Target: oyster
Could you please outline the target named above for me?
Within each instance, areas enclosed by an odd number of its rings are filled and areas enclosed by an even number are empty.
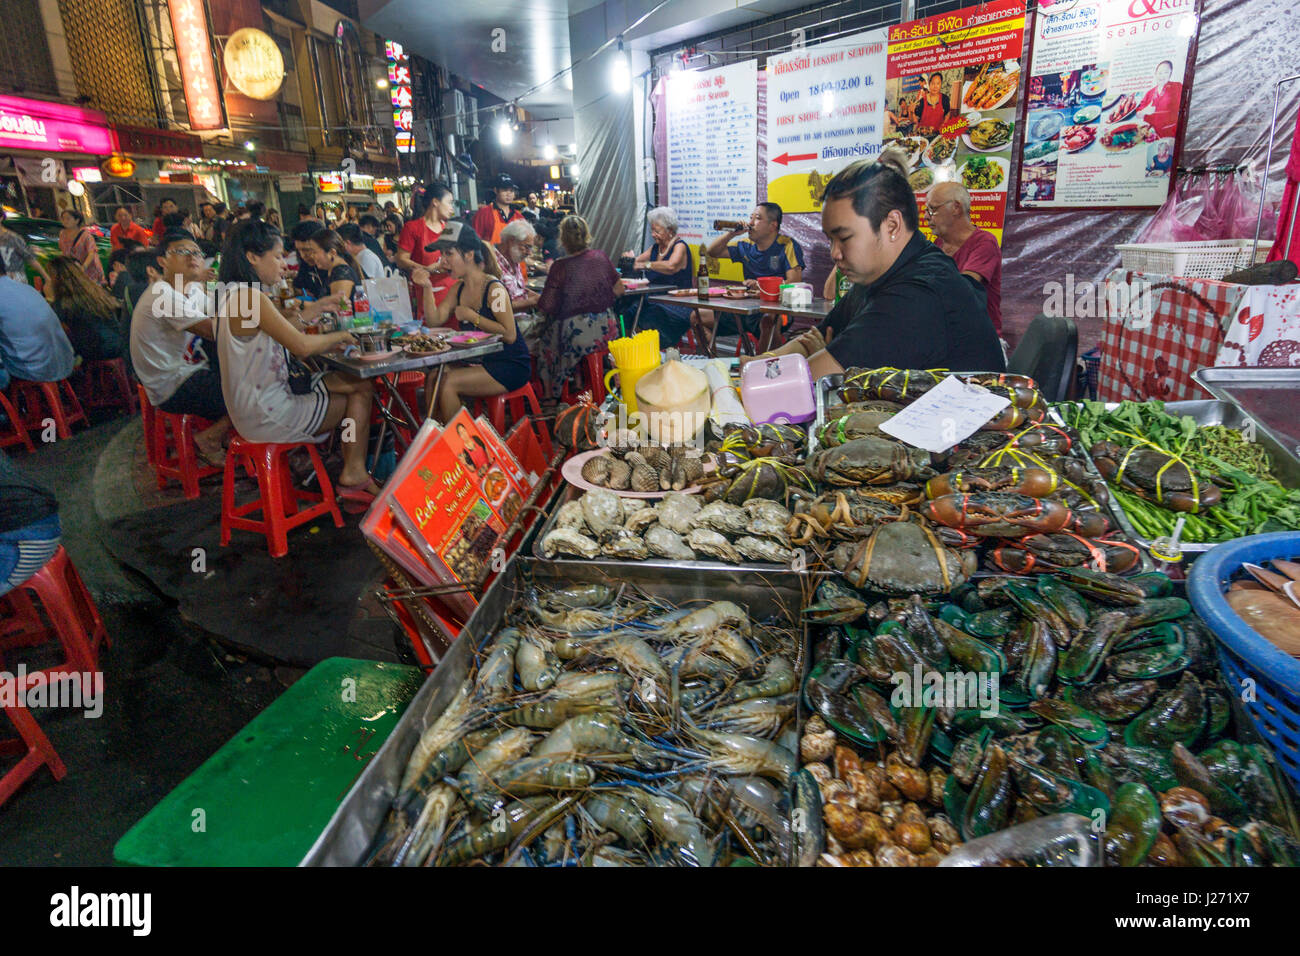
[[[793,558],[793,551],[787,547],[783,547],[769,539],[750,536],[740,536],[733,543],[733,548],[743,556],[752,560],[782,564],[788,564]]]
[[[564,504],[558,511],[554,528],[569,528],[581,532],[586,532],[586,524],[580,500],[575,499]]]
[[[678,560],[695,560],[695,553],[685,542],[682,536],[670,530],[661,524],[655,524],[647,529],[644,536],[646,545],[651,553],[658,556]]]
[[[622,499],[612,491],[604,490],[593,490],[585,493],[581,499],[584,518],[588,527],[597,539],[602,539],[622,526],[623,516]]]
[[[624,528],[635,534],[641,534],[654,523],[658,520],[658,513],[654,505],[647,505],[635,510],[625,509]]]
[[[605,540],[600,549],[601,554],[621,559],[640,560],[650,556],[646,543],[642,537],[624,528],[619,528]]]
[[[745,512],[754,520],[767,520],[779,524],[783,527],[788,524],[792,517],[790,510],[780,503],[771,499],[759,498],[751,498],[742,505]]]
[[[786,549],[790,547],[791,543],[786,528],[787,523],[774,520],[769,515],[763,515],[752,520],[746,529],[749,535],[758,538],[767,539]]]
[[[543,555],[548,558],[552,558],[559,554],[566,554],[591,559],[599,555],[600,547],[596,541],[570,528],[555,528],[542,539],[541,546]]]
[[[689,532],[686,541],[687,545],[696,553],[703,556],[719,558],[730,563],[741,563],[742,559],[740,554],[736,551],[722,534],[706,528],[695,528]]]
[[[692,529],[692,518],[703,508],[699,498],[675,492],[671,492],[662,499],[657,507],[660,523],[673,532],[684,535]]]
[[[704,528],[727,534],[740,534],[745,532],[750,522],[750,518],[742,508],[723,501],[713,501],[703,507],[691,520],[691,528]]]

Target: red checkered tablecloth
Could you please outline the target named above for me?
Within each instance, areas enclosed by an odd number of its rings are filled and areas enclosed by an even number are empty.
[[[1108,302],[1118,301],[1109,292],[1110,287],[1122,283],[1130,289],[1142,289],[1149,282],[1150,315],[1108,316],[1103,336],[1098,395],[1102,401],[1147,400],[1177,401],[1204,398],[1204,391],[1190,378],[1197,369],[1214,365],[1224,339],[1224,328],[1235,309],[1244,287],[1207,279],[1164,276],[1117,270],[1107,278]]]

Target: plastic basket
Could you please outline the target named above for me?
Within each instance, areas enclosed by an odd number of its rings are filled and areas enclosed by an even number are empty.
[[[1300,790],[1300,661],[1285,653],[1253,630],[1228,604],[1223,594],[1230,582],[1241,575],[1241,564],[1248,562],[1260,564],[1276,558],[1293,559],[1300,555],[1300,531],[1251,536],[1217,546],[1194,563],[1188,576],[1187,595],[1196,612],[1217,637],[1219,644],[1219,654],[1229,692],[1240,693],[1246,680],[1254,681],[1254,700],[1242,702],[1257,732],[1272,748],[1284,773],[1290,778],[1293,787]]]
[[[1255,241],[1248,239],[1234,239],[1209,242],[1184,242],[1119,244],[1114,247],[1121,256],[1122,269],[1150,274],[1198,278],[1221,279],[1230,272],[1252,265],[1251,250]],[[1265,262],[1273,242],[1261,240],[1253,262]]]

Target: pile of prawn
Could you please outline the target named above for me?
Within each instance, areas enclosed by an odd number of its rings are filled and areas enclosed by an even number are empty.
[[[788,781],[797,768],[795,716],[803,638],[790,622],[752,621],[745,609],[730,601],[696,602],[682,608],[600,584],[578,584],[544,593],[533,589],[509,608],[504,626],[479,646],[469,676],[414,748],[385,823],[369,851],[370,865],[413,866],[485,865],[552,866],[787,864],[792,854]]]

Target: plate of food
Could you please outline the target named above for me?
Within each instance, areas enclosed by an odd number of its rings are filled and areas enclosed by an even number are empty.
[[[1105,92],[1108,70],[1101,68],[1095,68],[1082,71],[1080,82],[1080,92],[1087,97],[1095,97],[1100,96]]]
[[[1076,153],[1090,147],[1096,138],[1098,128],[1094,125],[1073,125],[1065,128],[1062,132],[1061,144],[1068,153]]]
[[[947,138],[943,136],[937,136],[930,141],[929,146],[924,150],[922,158],[925,165],[935,168],[953,163],[958,144],[955,138]]]
[[[914,168],[918,163],[923,153],[930,145],[929,140],[915,136],[909,137],[905,136],[896,138],[885,143],[885,147],[894,146],[906,151],[909,167]]]
[[[499,339],[501,335],[474,330],[456,332],[446,338],[447,344],[452,348],[468,348],[484,344]]]
[[[985,156],[971,156],[964,162],[959,171],[959,180],[969,191],[1005,191],[1007,183],[1008,164],[1005,159]]]
[[[404,336],[394,342],[406,353],[414,357],[422,357],[442,353],[450,350],[451,346],[447,343],[447,335],[430,332]]]
[[[1064,123],[1063,117],[1059,113],[1051,112],[1035,120],[1031,127],[1032,138],[1036,140],[1050,140],[1058,136]]]
[[[1087,124],[1096,121],[1100,116],[1102,111],[1100,106],[1093,104],[1081,108],[1074,113],[1073,118],[1075,124]]]
[[[1010,146],[1013,136],[1013,124],[997,118],[983,119],[971,126],[962,138],[970,149],[981,152],[993,152],[1005,150]]]
[[[1025,148],[1022,157],[1027,163],[1045,159],[1050,159],[1054,161],[1059,149],[1059,140],[1053,139],[1031,144]]]
[[[1004,68],[989,70],[987,63],[975,79],[965,84],[962,105],[964,109],[990,110],[999,108],[1009,102],[1018,89],[1020,74],[1019,69],[1008,70]]]
[[[1122,152],[1132,148],[1143,140],[1138,123],[1125,123],[1120,125],[1111,127],[1104,131],[1100,138],[1103,148],[1111,152]]]
[[[670,490],[678,490],[688,495],[701,491],[701,487],[698,482],[678,489],[656,489],[645,491],[635,491],[628,487],[613,487],[610,483],[623,484],[622,477],[626,477],[630,485],[630,465],[626,476],[622,476],[620,465],[624,465],[622,452],[611,448],[601,448],[569,457],[562,466],[562,475],[568,483],[586,491],[607,489],[624,498],[648,499],[662,498]],[[703,475],[713,471],[717,468],[711,455],[704,455],[700,461]],[[656,469],[656,477],[661,469]]]
[[[915,193],[921,194],[926,192],[933,184],[935,179],[933,169],[923,166],[912,172],[909,178],[909,184]]]
[[[1117,97],[1101,109],[1106,113],[1106,122],[1113,124],[1121,122],[1136,113],[1138,106],[1137,98],[1132,94],[1125,94]]]

